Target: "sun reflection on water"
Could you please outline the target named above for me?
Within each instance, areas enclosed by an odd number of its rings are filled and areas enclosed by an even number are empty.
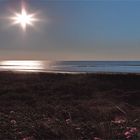
[[[31,72],[36,71],[40,71],[44,69],[44,66],[42,61],[1,61],[0,64],[0,68],[3,70],[19,71],[33,71]]]

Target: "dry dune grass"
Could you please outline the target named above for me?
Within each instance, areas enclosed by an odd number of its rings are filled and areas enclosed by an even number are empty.
[[[35,73],[23,73],[1,72],[0,75],[0,139],[3,140],[70,140],[140,140],[140,134],[139,132],[140,124],[140,75],[128,74],[124,75],[120,74],[113,75],[109,74],[79,74],[75,75],[67,74],[57,74]]]

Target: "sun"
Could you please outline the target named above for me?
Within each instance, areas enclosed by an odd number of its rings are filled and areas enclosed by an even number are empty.
[[[26,30],[27,26],[34,26],[34,22],[38,20],[35,16],[35,14],[29,14],[25,8],[22,8],[21,13],[15,13],[13,17],[11,17],[11,18],[13,22],[13,24],[18,24],[23,28],[21,29]]]

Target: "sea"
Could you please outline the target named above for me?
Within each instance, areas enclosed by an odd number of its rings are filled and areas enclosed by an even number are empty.
[[[0,71],[14,71],[33,72],[44,72],[61,73],[135,73],[140,74],[140,61],[43,61],[37,60],[39,61],[25,60],[4,60],[5,61],[0,61]]]

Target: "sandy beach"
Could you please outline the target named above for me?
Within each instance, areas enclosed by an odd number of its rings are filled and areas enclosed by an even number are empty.
[[[4,72],[0,72],[0,139],[3,140],[70,140],[126,140],[128,137],[134,140],[139,140],[140,116],[140,85],[139,87],[140,79],[140,75],[132,74],[62,74],[40,73],[26,73]]]
[[[0,0],[0,140],[140,140],[140,13],[140,0]]]

